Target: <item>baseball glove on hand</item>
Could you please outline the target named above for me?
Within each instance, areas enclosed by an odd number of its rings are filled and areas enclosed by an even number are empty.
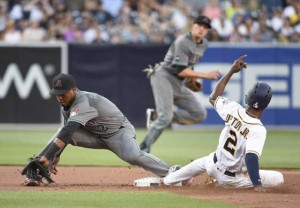
[[[21,173],[22,175],[26,175],[25,185],[28,186],[36,186],[40,185],[40,183],[46,184],[55,183],[51,177],[50,178],[50,173],[47,168],[42,165],[39,161],[40,157],[32,157],[28,159],[28,163],[26,165],[23,169]]]
[[[185,81],[185,85],[190,89],[195,92],[203,91],[202,90],[202,84],[195,79],[193,78],[186,78]]]

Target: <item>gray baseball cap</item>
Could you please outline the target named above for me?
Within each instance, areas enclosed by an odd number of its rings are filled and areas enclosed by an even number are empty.
[[[74,87],[76,87],[76,85],[75,80],[73,76],[69,74],[59,74],[53,78],[52,83],[53,88],[50,90],[49,94],[52,95],[62,95],[66,93]]]

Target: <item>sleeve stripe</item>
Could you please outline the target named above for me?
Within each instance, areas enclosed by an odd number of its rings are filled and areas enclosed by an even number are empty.
[[[221,96],[218,96],[216,100],[215,99],[214,108],[216,108],[216,104],[217,104],[219,98],[221,98]]]
[[[258,157],[259,158],[260,158],[260,154],[258,152],[251,150],[249,150],[245,153],[253,153],[257,155]]]

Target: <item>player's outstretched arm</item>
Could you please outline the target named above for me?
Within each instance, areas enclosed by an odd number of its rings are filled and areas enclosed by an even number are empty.
[[[186,68],[179,73],[178,74],[179,77],[186,78],[203,79],[209,79],[213,80],[217,79],[220,74],[221,73],[217,70],[206,73],[201,72],[197,72],[189,68]]]
[[[225,88],[228,82],[233,74],[239,72],[242,68],[246,68],[247,67],[247,63],[242,60],[248,55],[244,55],[239,58],[240,59],[235,60],[231,68],[218,82],[216,86],[210,95],[209,99],[210,103],[214,106],[216,99],[223,94]]]

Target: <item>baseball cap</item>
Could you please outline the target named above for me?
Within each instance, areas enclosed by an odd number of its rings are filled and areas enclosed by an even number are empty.
[[[208,28],[211,28],[211,21],[208,17],[201,15],[199,16],[194,19],[194,23],[203,24],[208,26]]]
[[[75,80],[73,76],[69,74],[59,74],[53,78],[52,83],[53,88],[50,90],[49,94],[52,95],[62,95],[66,93],[71,89],[76,86]]]

